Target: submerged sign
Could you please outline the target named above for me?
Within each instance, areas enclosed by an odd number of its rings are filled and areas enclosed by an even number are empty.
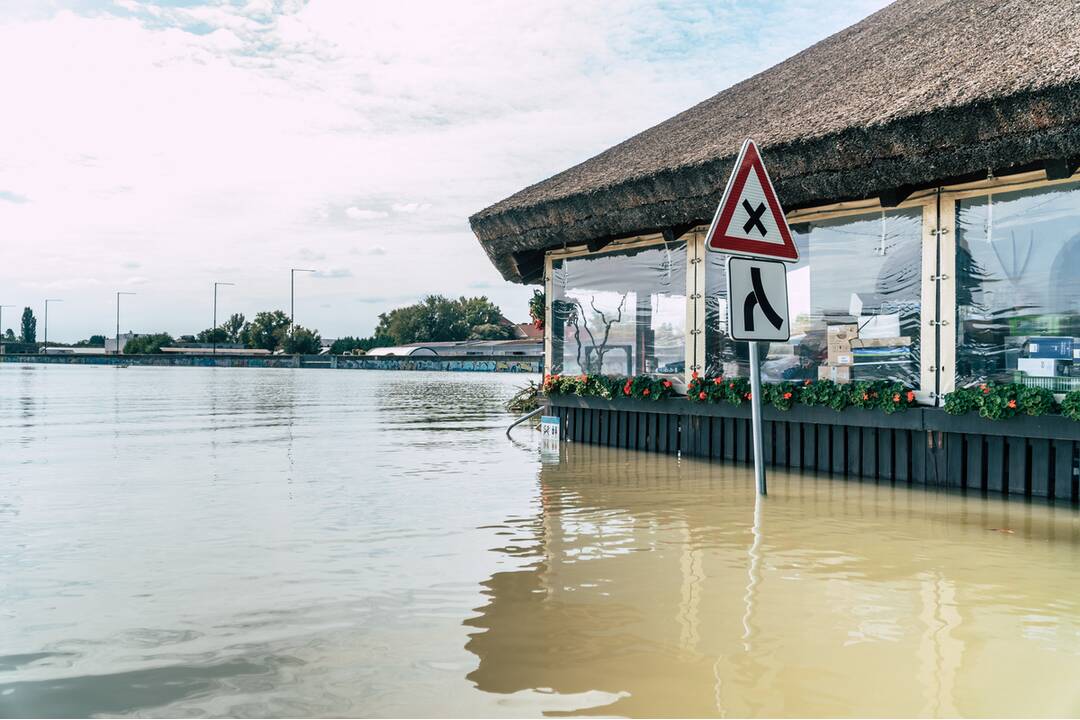
[[[770,179],[754,142],[748,138],[743,144],[707,235],[706,246],[710,251],[753,257],[774,258],[787,261],[798,261],[799,256],[783,211],[778,201]]]

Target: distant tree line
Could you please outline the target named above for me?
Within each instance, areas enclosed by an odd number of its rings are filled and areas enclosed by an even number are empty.
[[[329,352],[336,354],[358,351],[366,352],[375,348],[429,342],[510,339],[514,337],[513,327],[504,317],[499,307],[484,296],[452,299],[441,295],[428,295],[419,302],[380,314],[378,324],[370,337],[342,337],[333,343]],[[242,313],[233,314],[217,327],[204,329],[195,336],[185,336],[181,339],[207,344],[235,344],[245,348],[303,354],[318,354],[321,348],[321,338],[318,331],[298,325],[290,328],[289,316],[281,310],[258,312],[250,322]],[[162,348],[176,346],[178,341],[167,332],[135,336],[124,345],[124,354],[152,354],[162,352]],[[36,342],[37,320],[28,306],[22,314],[18,338],[10,327],[3,336],[6,341]],[[105,347],[105,335],[95,335],[75,343],[75,347]],[[537,301],[534,296],[529,310],[535,318]]]

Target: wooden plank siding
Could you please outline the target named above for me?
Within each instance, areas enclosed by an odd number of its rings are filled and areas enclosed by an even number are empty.
[[[781,415],[770,409],[763,422],[763,447],[765,463],[774,467],[815,471],[838,476],[860,477],[898,484],[918,484],[948,488],[964,492],[989,492],[1018,497],[1043,497],[1059,502],[1078,502],[1078,453],[1080,449],[1080,425],[1049,426],[1043,418],[1031,418],[1032,424],[998,428],[996,424],[936,414],[930,417],[943,428],[909,410],[909,417],[890,427],[887,416],[870,417],[831,412],[791,412]],[[574,402],[551,402],[548,413],[560,419],[563,440],[641,451],[693,456],[716,462],[753,463],[750,408],[653,403],[610,402],[581,398]]]

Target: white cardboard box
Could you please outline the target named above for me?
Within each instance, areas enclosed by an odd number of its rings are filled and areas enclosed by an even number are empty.
[[[1018,369],[1030,376],[1039,377],[1054,377],[1056,374],[1056,359],[1028,358],[1018,358]]]

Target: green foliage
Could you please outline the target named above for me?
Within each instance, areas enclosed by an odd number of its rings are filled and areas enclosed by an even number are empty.
[[[375,348],[391,346],[393,343],[389,338],[381,338],[373,336],[365,338],[347,337],[338,338],[331,346],[330,351],[331,354],[344,354],[356,350],[361,350],[367,352]]]
[[[289,316],[280,310],[259,312],[251,323],[247,325],[243,333],[242,341],[248,348],[274,351],[284,342],[290,323]]]
[[[848,405],[852,396],[846,389],[846,387],[831,380],[820,380],[816,382],[806,382],[800,396],[801,403],[811,406],[829,407],[839,412]]]
[[[99,347],[103,348],[105,344],[105,335],[93,335],[86,339],[75,342],[74,347]]]
[[[645,375],[628,377],[599,375],[594,374],[569,376],[555,374],[545,376],[543,387],[544,392],[550,395],[567,394],[608,399],[625,398],[629,399],[658,400],[669,397],[673,392],[673,383],[668,379]]]
[[[287,334],[282,343],[282,348],[286,353],[293,354],[318,354],[321,349],[321,339],[318,332],[296,325],[291,333]]]
[[[776,383],[767,383],[762,386],[763,402],[767,402],[779,410],[785,411],[790,410],[793,405],[799,401],[800,389],[803,387],[801,383],[786,382]]]
[[[470,340],[500,340],[511,339],[513,332],[509,327],[503,325],[491,323],[487,323],[473,327],[468,338]]]
[[[529,301],[529,313],[534,325],[538,329],[543,329],[545,316],[546,306],[545,292],[540,289],[534,289],[533,294]]]
[[[946,412],[955,415],[960,415],[975,411],[982,417],[993,420],[1007,418],[1022,414],[1037,416],[1054,413],[1058,409],[1052,392],[1047,389],[1012,383],[1000,384],[989,382],[971,387],[958,389],[946,395],[944,407]],[[1067,416],[1064,401],[1060,411]]]
[[[475,328],[486,325],[499,325],[502,319],[501,311],[485,297],[461,298],[454,300],[438,295],[426,296],[420,303],[392,310],[379,316],[379,322],[375,330],[375,337],[385,341],[385,345],[401,345],[424,342],[460,341],[468,339]]]
[[[221,327],[215,328],[205,329],[199,332],[196,338],[198,343],[224,343],[229,342],[229,337],[227,331]]]
[[[5,341],[12,342],[16,342],[16,336],[12,328],[8,328],[5,332],[3,337]]]
[[[245,317],[242,313],[235,313],[227,320],[221,324],[220,328],[225,334],[227,342],[236,343],[242,342],[247,323]]]
[[[21,341],[25,343],[32,343],[36,342],[36,333],[37,321],[30,307],[25,307],[21,317]]]
[[[124,346],[123,353],[128,355],[137,354],[158,354],[162,352],[161,348],[174,345],[174,339],[167,333],[158,333],[156,334],[144,335],[136,337],[128,341]]]
[[[829,407],[837,411],[850,407],[881,410],[889,415],[915,405],[915,392],[899,383],[887,381],[861,382],[850,384],[839,384],[829,380],[813,382],[808,380],[801,383],[785,382],[762,384],[763,401],[782,411],[790,410],[797,403],[812,406]],[[693,402],[727,403],[737,405],[752,399],[749,379],[744,377],[725,378],[721,377],[704,378],[694,377],[687,388],[688,399]]]
[[[1080,390],[1074,390],[1067,393],[1060,404],[1060,410],[1062,415],[1067,418],[1076,421],[1080,421]]]

